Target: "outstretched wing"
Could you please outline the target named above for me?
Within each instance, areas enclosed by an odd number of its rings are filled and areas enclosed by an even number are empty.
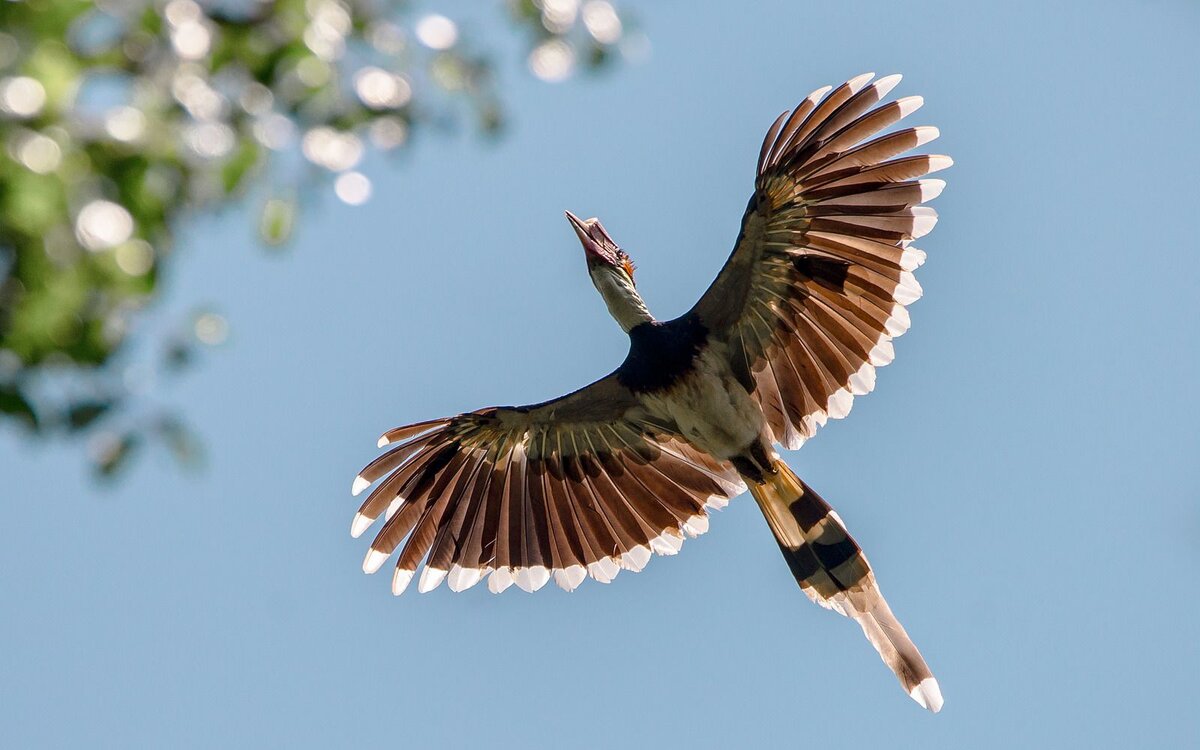
[[[873,390],[876,369],[893,359],[892,340],[910,326],[905,306],[919,298],[921,289],[912,272],[926,257],[909,243],[932,230],[937,213],[921,205],[941,193],[943,181],[917,178],[952,165],[949,156],[898,156],[938,137],[936,127],[914,127],[875,137],[922,105],[921,97],[909,97],[879,105],[901,78],[892,75],[871,83],[873,74],[862,75],[836,88],[823,87],[777,119],[763,141],[754,190],[734,251],[713,284],[694,308],[714,339],[726,344],[735,374],[761,405],[776,441],[795,449],[829,419],[849,414],[853,397]]]
[[[374,573],[402,544],[393,579],[393,593],[402,593],[424,559],[419,591],[429,591],[446,579],[454,591],[467,589],[489,574],[489,588],[496,593],[515,583],[528,592],[542,587],[552,575],[559,586],[572,591],[587,575],[606,583],[622,569],[641,570],[653,553],[676,554],[686,533],[695,536],[708,529],[706,507],[720,507],[745,488],[732,467],[690,447],[667,426],[652,424],[642,414],[635,397],[612,375],[571,394],[542,404],[522,407],[495,407],[398,428],[383,435],[379,444],[399,443],[362,470],[354,482],[355,495],[382,478],[355,516],[351,532],[356,538],[382,515],[386,520],[364,559],[364,571]]]

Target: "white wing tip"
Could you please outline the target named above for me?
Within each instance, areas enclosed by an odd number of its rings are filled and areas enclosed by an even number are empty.
[[[533,579],[530,573],[530,569],[519,567],[513,569],[513,579],[518,588],[527,593],[531,593],[534,591],[533,584]]]
[[[903,97],[896,100],[899,110],[901,120],[921,108],[925,102],[921,95]]]
[[[934,126],[919,126],[914,129],[917,140],[917,146],[923,145],[937,139],[940,135],[940,130]]]
[[[423,594],[431,591],[437,588],[447,576],[448,571],[432,567],[426,566],[422,572],[418,585],[418,592]]]
[[[708,531],[709,527],[709,520],[707,516],[702,514],[697,514],[688,518],[682,526],[689,536],[696,537]]]
[[[357,475],[352,485],[352,495],[357,496],[372,483],[361,475]]]
[[[830,398],[827,404],[827,412],[830,419],[840,419],[846,417],[851,411],[853,404],[853,396],[849,390],[843,387],[834,393]]]
[[[809,100],[815,103],[824,97],[828,93],[833,90],[833,86],[827,85],[819,88],[812,92],[807,98]]]
[[[894,73],[882,77],[875,81],[873,85],[881,92],[880,96],[885,96],[897,85],[902,81],[903,75],[899,73]]]
[[[364,559],[363,566],[363,571],[368,574],[376,573],[390,555],[382,551],[371,548],[368,551]]]
[[[889,337],[885,337],[872,348],[869,354],[869,359],[872,365],[876,367],[881,367],[891,363],[894,359],[894,347]]]
[[[944,191],[946,184],[945,180],[934,178],[924,179],[919,181],[921,195],[920,199],[922,203],[936,199]]]
[[[519,588],[528,593],[532,593],[543,587],[550,580],[550,572],[545,566],[532,566],[530,567],[516,568],[514,571],[514,578],[515,582]]]
[[[620,567],[618,563],[611,558],[604,558],[586,566],[589,574],[598,582],[607,584],[614,580],[620,571]]]
[[[507,568],[497,568],[491,574],[488,579],[488,587],[491,592],[495,594],[501,593],[508,588],[514,583],[513,575],[511,570]]]
[[[378,438],[377,445],[378,448],[382,448],[391,443],[386,434]]]
[[[664,532],[648,542],[650,547],[655,553],[664,556],[671,556],[677,554],[683,546],[683,540],[682,536],[676,536],[668,532]]]
[[[465,568],[454,563],[450,569],[448,576],[448,585],[451,590],[455,592],[460,592],[470,588],[480,581],[483,570],[476,568]]]
[[[918,704],[934,713],[938,713],[942,708],[944,701],[937,680],[932,677],[928,677],[912,688],[909,694]]]
[[[874,72],[866,72],[851,79],[846,83],[852,93],[856,93],[866,86],[866,84],[874,78],[875,74]]]
[[[912,246],[908,246],[903,250],[900,262],[901,269],[905,271],[912,271],[924,264],[927,257],[925,252]]]
[[[888,334],[893,338],[900,336],[910,328],[911,322],[909,314],[903,305],[897,304],[893,308],[889,317],[885,322],[885,328]]]
[[[869,362],[862,365],[849,379],[850,390],[853,395],[864,395],[869,393],[874,389],[876,382],[875,367]]]
[[[368,528],[372,525],[375,519],[368,517],[360,512],[355,514],[350,533],[353,538],[358,538]]]
[[[635,572],[640,572],[650,560],[652,553],[649,547],[642,545],[637,545],[621,555],[620,558],[621,566],[626,569]]]
[[[929,173],[942,170],[953,166],[954,162],[951,157],[944,155],[931,155],[929,158]]]
[[[704,503],[705,507],[715,510],[721,510],[727,507],[729,503],[728,498],[720,495],[711,495]]]
[[[913,221],[913,226],[912,235],[914,239],[922,237],[931,232],[938,220],[937,212],[931,207],[921,206],[916,206],[911,209]]]
[[[561,588],[568,592],[572,591],[578,587],[586,577],[587,573],[586,569],[580,564],[571,565],[564,569],[559,569],[554,571],[554,580]]]
[[[920,299],[923,293],[923,289],[912,273],[908,271],[902,271],[900,274],[900,280],[899,284],[893,292],[893,298],[898,304],[907,306]]]
[[[414,571],[401,568],[397,568],[394,573],[391,587],[393,595],[398,596],[404,593],[414,575]]]

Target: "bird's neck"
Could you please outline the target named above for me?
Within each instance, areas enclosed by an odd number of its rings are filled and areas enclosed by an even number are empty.
[[[639,324],[655,321],[640,295],[633,285],[623,278],[611,273],[601,273],[593,276],[594,283],[603,298],[610,313],[620,326],[627,333]]]

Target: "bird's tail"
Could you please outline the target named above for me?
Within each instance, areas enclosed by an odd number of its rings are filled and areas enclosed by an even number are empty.
[[[782,460],[774,459],[772,473],[763,475],[762,483],[746,477],[746,483],[763,512],[800,587],[817,604],[852,618],[859,623],[867,637],[911,697],[923,707],[937,713],[944,703],[939,686],[918,650],[883,598],[866,557],[832,508],[792,472]]]

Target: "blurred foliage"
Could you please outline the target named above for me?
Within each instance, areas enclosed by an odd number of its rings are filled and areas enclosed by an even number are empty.
[[[198,346],[220,344],[229,332],[223,317],[203,310],[176,326],[147,364],[130,352],[171,258],[172,235],[185,215],[253,195],[262,204],[258,232],[266,245],[286,243],[297,221],[297,203],[317,185],[333,184],[337,198],[354,205],[370,198],[370,180],[355,168],[380,153],[410,149],[415,132],[469,122],[485,137],[501,133],[505,120],[491,57],[464,26],[421,5],[380,0],[160,1],[137,0],[0,2],[0,419],[38,436],[89,436],[89,453],[99,476],[115,475],[144,444],[157,441],[188,466],[200,460],[201,446],[179,417],[147,406],[154,382],[195,362]],[[577,70],[597,70],[640,39],[606,0],[513,0],[500,7],[507,31],[523,40],[528,71],[544,81],[561,81]]]

